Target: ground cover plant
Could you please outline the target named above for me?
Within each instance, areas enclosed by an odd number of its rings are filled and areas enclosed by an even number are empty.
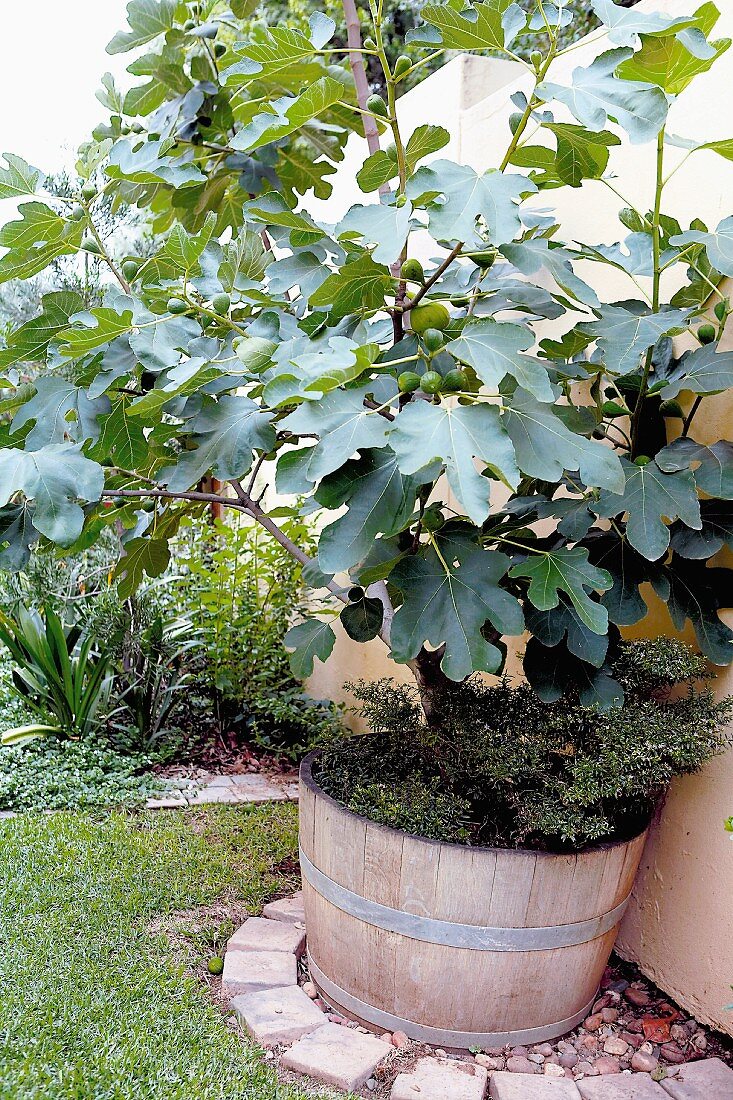
[[[0,865],[1,912],[0,1095],[4,1100],[100,1100],[101,1096],[155,1100],[163,1095],[174,1100],[305,1100],[303,1091],[277,1083],[274,1073],[226,1022],[198,975],[222,945],[222,910],[257,912],[272,893],[293,887],[277,866],[297,851],[295,807],[280,805],[233,811],[217,807],[191,814],[111,815],[97,820],[78,814],[24,817],[0,823],[3,859]],[[199,934],[186,937],[186,912],[202,907]]]

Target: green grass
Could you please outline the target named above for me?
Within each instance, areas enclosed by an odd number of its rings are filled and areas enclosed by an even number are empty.
[[[202,982],[190,970],[192,952],[201,963],[213,949],[217,932],[191,939],[185,964],[178,940],[154,928],[175,926],[178,911],[219,902],[238,902],[254,914],[284,882],[277,864],[296,852],[297,809],[287,804],[246,808],[213,807],[199,812],[161,812],[132,816],[117,814],[97,819],[82,814],[26,815],[0,823],[0,1100],[301,1100],[307,1095],[295,1087],[278,1085],[273,1072],[228,1024]]]

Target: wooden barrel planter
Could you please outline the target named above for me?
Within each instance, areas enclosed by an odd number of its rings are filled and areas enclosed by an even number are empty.
[[[428,840],[368,821],[327,796],[313,779],[313,753],[300,766],[300,848],[311,977],[328,1003],[374,1030],[403,1031],[411,1038],[440,1046],[464,1048],[540,1042],[567,1033],[590,1012],[630,894],[646,834],[625,842],[603,844],[572,854],[471,847]]]

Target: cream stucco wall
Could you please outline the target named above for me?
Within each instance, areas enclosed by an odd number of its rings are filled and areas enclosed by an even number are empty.
[[[731,921],[733,894],[733,847],[721,821],[733,812],[733,752],[712,762],[700,775],[675,782],[653,830],[618,944],[621,954],[636,961],[660,986],[705,1021],[733,1035],[733,1013],[723,1009],[733,998],[733,939]],[[451,145],[438,154],[483,169],[498,165],[508,140],[509,94],[528,85],[525,72],[514,63],[459,56],[399,101],[400,116],[405,132],[423,122],[441,123],[453,133]],[[664,206],[684,223],[697,216],[712,225],[733,212],[733,165],[710,152],[697,153],[667,184]],[[669,132],[702,140],[729,137],[733,126],[733,49],[710,72],[698,78],[680,102],[671,105]],[[603,183],[587,182],[581,189],[550,191],[537,204],[556,207],[566,237],[592,243],[612,243],[620,237],[616,215],[622,203]],[[340,633],[332,661],[318,668],[310,687],[316,695],[349,700],[341,685],[345,679],[374,678],[395,673],[381,642],[360,647]],[[651,206],[654,147],[625,145],[612,151],[610,166],[616,174],[614,186],[641,209]],[[337,175],[334,196],[326,203],[309,204],[314,214],[333,223],[353,202],[364,201],[353,183],[353,174],[365,157],[364,142],[352,139],[343,170]],[[733,403],[728,399],[706,399],[695,427],[707,442],[730,437]],[[621,272],[586,264],[579,269],[606,301],[634,295],[634,287]],[[592,37],[553,68],[551,78],[563,84],[575,66],[587,64],[605,45]],[[650,596],[651,614],[634,630],[638,635],[674,632],[664,605]],[[642,6],[679,14],[697,6],[686,0],[642,0]],[[733,0],[716,0],[723,13],[715,35],[733,37]],[[722,671],[717,679],[720,692],[733,691],[733,671]],[[671,148],[666,156],[672,168],[683,154]],[[671,294],[673,273],[665,290]]]

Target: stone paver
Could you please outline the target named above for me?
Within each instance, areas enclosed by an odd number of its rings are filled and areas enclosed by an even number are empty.
[[[391,1100],[484,1100],[488,1076],[487,1071],[479,1065],[433,1058],[422,1058],[410,1072],[399,1074],[394,1082],[391,1094]]]
[[[236,930],[227,943],[227,951],[273,951],[294,953],[299,956],[303,951],[305,944],[305,927],[299,927],[293,924],[261,918],[252,917]]]
[[[305,915],[302,891],[298,892],[288,897],[269,903],[264,907],[263,916],[268,919],[293,924],[305,924]]]
[[[238,995],[256,992],[263,990],[297,984],[297,964],[295,955],[281,951],[248,951],[230,950],[225,953],[222,981],[222,991],[225,996],[234,997]]]
[[[492,1100],[580,1100],[580,1093],[576,1084],[571,1080],[499,1071],[492,1074],[489,1086],[489,1094]]]
[[[250,1035],[262,1046],[267,1047],[292,1043],[325,1024],[325,1016],[297,985],[237,996],[231,1002],[231,1007],[241,1019]]]
[[[583,1100],[666,1100],[666,1095],[662,1088],[646,1074],[615,1074],[583,1079],[576,1083]]]
[[[713,1058],[685,1064],[675,1071],[674,1075],[668,1077],[661,1084],[666,1093],[675,1100],[733,1100],[733,1071],[718,1058]]]
[[[208,804],[235,804],[298,800],[298,787],[291,782],[282,783],[276,782],[256,773],[249,773],[241,775],[215,775],[200,781],[185,781],[179,787],[173,784],[162,794],[147,801],[146,806],[151,809],[196,806]]]
[[[296,1072],[306,1074],[321,1082],[340,1088],[347,1092],[360,1088],[372,1074],[377,1066],[393,1049],[391,1045],[375,1037],[338,1024],[328,1023],[298,1041],[283,1055],[282,1062],[284,1066]]]

